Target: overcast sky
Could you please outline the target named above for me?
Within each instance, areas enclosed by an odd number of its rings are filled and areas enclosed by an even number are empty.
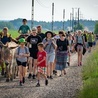
[[[79,6],[82,16],[81,14],[81,18],[85,19],[89,19],[98,20],[98,0],[35,0],[34,3],[35,1],[34,13],[35,11],[34,15],[35,13],[34,18],[34,20],[41,21],[39,20],[46,21],[50,21],[52,20],[51,15],[52,2],[54,2],[55,6],[55,13],[54,20],[60,21],[63,20],[63,9],[67,10],[66,11],[66,19],[64,20],[70,19],[70,12],[72,12],[72,8],[78,8]],[[10,20],[20,18],[24,18],[31,19],[31,7],[32,3],[31,5],[32,0],[0,0],[0,20]],[[77,12],[77,9],[74,10]]]

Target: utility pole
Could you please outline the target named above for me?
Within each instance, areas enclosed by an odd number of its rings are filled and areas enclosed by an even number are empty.
[[[65,30],[65,9],[63,9],[63,30]]]
[[[74,8],[72,8],[72,30],[74,33]]]
[[[31,30],[34,26],[34,0],[32,0],[32,14],[31,25]]]
[[[54,3],[52,3],[52,30],[53,32],[54,20]]]
[[[76,31],[77,21],[77,12],[75,12],[75,19],[74,23],[75,27],[74,31]]]
[[[80,15],[80,8],[78,8],[78,27],[79,27]]]
[[[70,32],[72,29],[72,13],[70,13]]]

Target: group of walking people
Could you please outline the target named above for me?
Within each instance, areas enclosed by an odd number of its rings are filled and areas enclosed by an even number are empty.
[[[19,83],[21,87],[25,82],[25,79],[27,71],[27,65],[28,67],[28,76],[29,80],[31,78],[36,79],[36,77],[38,81],[36,87],[39,87],[40,85],[40,81],[41,77],[44,77],[45,81],[45,85],[48,85],[48,81],[49,79],[53,79],[53,74],[57,74],[57,70],[60,70],[61,72],[60,76],[65,75],[66,75],[66,71],[67,65],[70,66],[71,56],[71,54],[75,52],[75,50],[78,54],[78,64],[76,65],[81,66],[82,64],[82,55],[84,55],[86,51],[87,51],[91,52],[91,48],[94,44],[95,46],[95,37],[93,33],[91,32],[84,31],[83,34],[80,30],[72,34],[70,32],[66,33],[63,31],[59,31],[58,34],[54,34],[52,31],[48,31],[44,33],[42,33],[42,27],[40,26],[35,27],[37,28],[32,28],[32,31],[27,24],[27,20],[25,19],[23,19],[23,24],[19,29],[18,31],[22,36],[20,39],[19,37],[19,45],[16,50],[15,53],[16,61],[18,66],[19,72],[19,77],[20,81]],[[3,31],[5,35],[2,37],[3,41],[1,40],[5,46],[6,44],[11,41],[7,39],[7,37],[8,29],[4,27]],[[29,35],[25,37],[23,37],[24,35]],[[7,30],[5,33],[4,31],[5,29]],[[16,40],[13,41],[17,42]],[[5,37],[6,35],[6,39]]]

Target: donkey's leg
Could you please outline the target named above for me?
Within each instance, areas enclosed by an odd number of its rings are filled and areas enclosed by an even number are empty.
[[[5,73],[4,62],[1,62],[1,75],[3,76]]]
[[[8,63],[4,63],[6,64],[6,82],[9,82],[10,78],[9,68],[9,64]]]

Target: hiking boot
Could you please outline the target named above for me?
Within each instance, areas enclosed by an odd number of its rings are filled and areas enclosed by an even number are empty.
[[[32,79],[36,79],[36,75],[31,76],[34,78]]]
[[[46,87],[48,84],[48,80],[46,78],[45,83]]]
[[[70,64],[71,63],[67,62],[68,66],[70,66]]]
[[[1,75],[3,76],[5,72],[4,73],[4,68],[2,68]]]
[[[10,81],[13,81],[13,78],[11,76]]]
[[[32,74],[29,74],[28,76],[29,80],[32,76]]]
[[[66,70],[62,70],[64,71],[64,75],[66,75]]]
[[[57,75],[57,71],[55,70],[53,70],[53,74],[56,75]]]
[[[23,80],[23,85],[25,83],[25,79],[24,76],[22,82]]]
[[[4,76],[6,79],[7,74],[5,71]]]
[[[36,87],[40,87],[40,85],[41,84],[37,83]]]
[[[50,79],[53,79],[52,75],[51,77],[50,75]]]
[[[82,62],[80,62],[80,66],[82,66]]]
[[[62,74],[60,74],[59,77],[62,77]]]
[[[20,86],[22,86],[22,82],[20,80]]]
[[[7,77],[6,82],[9,82],[11,80],[8,78]]]
[[[80,66],[79,63],[78,66]]]
[[[47,76],[48,79],[51,77]]]

